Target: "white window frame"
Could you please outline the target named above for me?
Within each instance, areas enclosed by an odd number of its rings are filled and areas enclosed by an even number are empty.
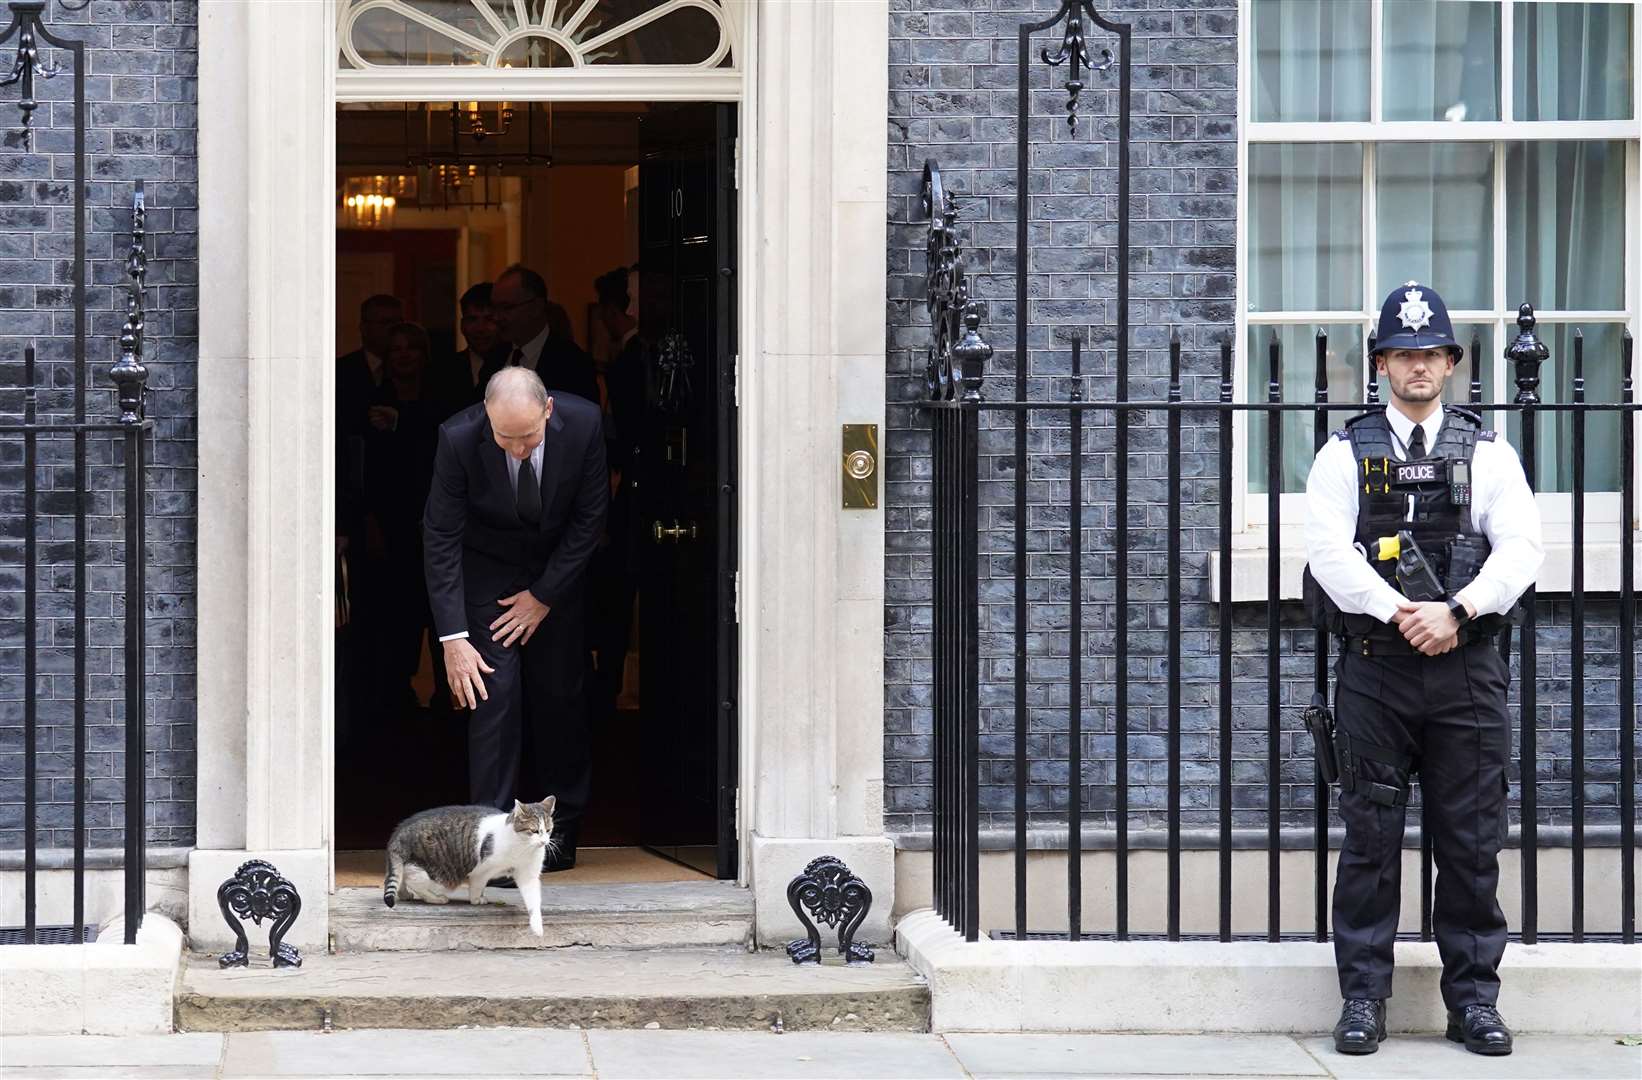
[[[1379,314],[1374,221],[1376,143],[1486,141],[1494,144],[1494,299],[1504,297],[1506,268],[1504,143],[1545,139],[1622,141],[1625,145],[1625,196],[1627,223],[1624,262],[1626,308],[1620,310],[1535,312],[1541,324],[1590,321],[1623,322],[1635,338],[1642,338],[1642,77],[1633,70],[1632,119],[1617,121],[1381,122],[1381,0],[1367,0],[1371,5],[1370,120],[1357,122],[1253,122],[1253,0],[1239,0],[1236,232],[1236,321],[1233,352],[1236,400],[1249,401],[1249,326],[1357,323],[1370,333]],[[1247,293],[1249,149],[1252,144],[1350,142],[1364,145],[1363,201],[1364,293],[1361,311],[1249,312]],[[1233,601],[1266,598],[1266,559],[1270,545],[1265,492],[1249,492],[1247,412],[1234,416],[1233,492]],[[1592,592],[1617,590],[1620,499],[1618,493],[1586,493],[1586,588]],[[1547,561],[1538,586],[1543,593],[1569,590],[1572,500],[1569,493],[1542,493],[1536,496],[1545,525]],[[1281,494],[1281,597],[1299,598],[1305,516],[1304,493]],[[1516,392],[1499,353],[1516,332],[1514,304],[1507,310],[1451,310],[1454,323],[1492,324],[1495,348],[1494,385],[1483,390],[1487,400],[1508,400]],[[1497,0],[1501,7],[1501,115],[1512,116],[1514,0]],[[1632,18],[1633,67],[1642,56],[1642,12]],[[1218,601],[1218,551],[1210,559],[1212,599]],[[1642,456],[1640,452],[1632,484],[1642,483]],[[1642,539],[1634,520],[1628,529],[1634,546]],[[1285,365],[1312,362],[1306,357],[1285,356]],[[1455,374],[1469,380],[1468,360]],[[1640,0],[1607,0],[1637,7]],[[1580,0],[1537,0],[1541,2],[1584,2]]]
[[[349,35],[354,20],[372,10],[387,9],[428,27],[435,21],[397,0],[334,0],[338,46],[335,58],[337,98],[348,101],[453,100],[499,101],[540,100],[547,86],[554,101],[742,101],[746,77],[744,54],[749,43],[749,13],[754,0],[656,0],[657,8],[626,25],[635,26],[683,8],[710,8],[725,27],[729,66],[718,67],[719,53],[707,64],[628,65],[592,64],[546,69],[517,69],[493,66],[508,44],[535,34],[575,53],[575,45],[560,33],[514,27],[506,32],[494,13],[486,16],[501,36],[496,43],[473,41],[473,46],[491,49],[491,64],[454,66],[426,65],[372,65],[356,52]],[[576,22],[597,6],[597,0],[560,0],[547,10],[562,9]],[[517,22],[526,23],[524,0],[515,0]]]

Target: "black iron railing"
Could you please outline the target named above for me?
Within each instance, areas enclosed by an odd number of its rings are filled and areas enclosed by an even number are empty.
[[[1233,853],[1252,839],[1234,828],[1234,739],[1250,735],[1234,725],[1233,476],[1238,415],[1265,418],[1266,572],[1264,611],[1264,820],[1266,939],[1283,937],[1281,858],[1300,830],[1283,822],[1284,740],[1284,639],[1296,623],[1281,601],[1283,416],[1312,413],[1314,450],[1326,441],[1331,414],[1362,412],[1363,404],[1330,401],[1325,336],[1318,331],[1313,400],[1284,401],[1278,343],[1272,340],[1265,401],[1235,402],[1231,343],[1221,342],[1218,401],[1186,399],[1179,335],[1171,335],[1166,399],[1130,400],[1129,268],[1130,27],[1103,18],[1087,0],[1063,0],[1052,17],[1019,27],[1013,400],[987,399],[981,307],[971,299],[957,236],[958,211],[933,160],[924,169],[923,209],[930,219],[927,290],[932,329],[922,409],[931,431],[933,806],[934,897],[936,909],[971,941],[979,937],[982,846],[1012,852],[1015,936],[1028,936],[1028,852],[1049,817],[1031,791],[1033,767],[1064,768],[1068,935],[1082,937],[1086,691],[1111,689],[1111,804],[1092,809],[1111,829],[1097,838],[1114,851],[1112,937],[1131,938],[1131,847],[1165,850],[1164,933],[1182,938],[1182,717],[1182,521],[1188,502],[1183,494],[1182,443],[1187,416],[1195,433],[1215,432],[1218,460],[1217,793],[1218,938],[1233,939]],[[1516,642],[1520,691],[1521,937],[1531,943],[1540,935],[1538,851],[1547,838],[1572,846],[1571,937],[1580,941],[1585,932],[1585,474],[1587,413],[1618,411],[1621,502],[1618,608],[1620,934],[1634,941],[1635,866],[1634,416],[1631,337],[1627,331],[1613,360],[1624,376],[1621,402],[1586,401],[1581,337],[1574,337],[1572,402],[1547,403],[1539,395],[1540,368],[1549,354],[1524,303],[1517,337],[1502,355],[1514,365],[1516,397],[1507,403],[1482,404],[1481,341],[1472,342],[1469,399],[1476,409],[1517,414],[1527,481],[1533,486],[1538,414],[1572,413],[1572,571],[1571,832],[1542,838],[1538,802],[1539,675],[1533,589],[1521,600],[1527,616],[1498,642],[1506,656]],[[1066,120],[1076,131],[1084,73],[1117,70],[1115,307],[1108,353],[1115,382],[1110,402],[1083,399],[1082,334],[1064,335],[1073,374],[1063,400],[1030,400],[1030,65],[1037,62],[1066,69]],[[1166,768],[1163,834],[1130,835],[1131,428],[1160,420],[1165,428]],[[1086,514],[1084,426],[1089,418],[1112,429],[1111,449],[1099,456],[1110,490],[1109,551],[1092,553],[1112,565],[1111,655],[1085,646]],[[1328,937],[1329,787],[1313,775],[1309,829],[1313,866],[1311,938]],[[1070,430],[1068,506],[1032,497],[1029,450],[1035,435],[1052,436]],[[1064,553],[1065,579],[1047,582],[1030,568],[1029,522],[1034,514],[1070,522],[1064,546],[1038,561],[1052,571]],[[1032,630],[1029,580],[1041,595],[1066,595],[1066,652]],[[1055,739],[1033,739],[1032,712],[1053,712],[1058,682],[1067,682],[1064,753],[1054,753]],[[1432,854],[1429,836],[1421,829],[1421,935],[1431,937]],[[980,457],[989,416],[1013,428],[1013,457]],[[981,513],[984,491],[1006,478],[1013,485],[1012,516]],[[1330,638],[1320,631],[1313,637],[1314,689],[1328,691]],[[1115,36],[1117,49],[1093,63],[1085,39],[1086,25]],[[1006,592],[1013,608],[1012,628],[981,604],[983,581],[991,604]],[[1031,51],[1031,35],[1060,28],[1060,49]],[[1034,676],[1034,663],[1065,662],[1065,680]],[[1013,704],[1008,733],[982,706],[984,694],[1001,715]],[[986,550],[1006,519],[1013,544]],[[1109,664],[1110,678],[1089,679],[1085,663]],[[1367,405],[1379,404],[1379,387],[1370,366]],[[1008,816],[1012,838],[984,824]],[[997,795],[1012,785],[1012,815]],[[1012,589],[996,589],[999,566]]]
[[[88,418],[89,368],[86,328],[86,111],[84,42],[56,37],[43,23],[44,0],[12,0],[10,25],[0,32],[0,46],[17,38],[17,53],[2,84],[18,84],[22,128],[30,133],[37,102],[35,82],[62,74],[60,65],[41,54],[46,45],[67,54],[73,67],[74,257],[70,270],[74,322],[71,419],[41,419],[38,394],[65,389],[57,382],[41,385],[34,344],[23,349],[22,384],[0,387],[21,394],[20,422],[0,421],[0,440],[15,436],[22,440],[23,484],[21,511],[23,595],[23,787],[24,943],[43,941],[38,924],[40,707],[38,543],[42,522],[38,478],[40,442],[70,438],[73,443],[73,571],[72,852],[72,942],[84,942],[86,922],[85,874],[86,864],[88,652],[93,644],[87,626],[88,543],[87,510],[93,491],[87,453],[94,443],[112,443],[121,450],[115,464],[123,471],[124,655],[124,931],[126,943],[134,942],[144,913],[146,772],[145,707],[145,445],[154,425],[144,416],[147,370],[144,364],[145,205],[142,181],[137,181],[132,206],[132,236],[126,267],[130,282],[118,361],[106,372],[114,385],[118,416],[105,421]],[[61,735],[55,736],[50,751],[61,751]],[[58,635],[47,646],[65,644]]]
[[[1282,938],[1280,852],[1286,848],[1282,815],[1284,704],[1284,622],[1280,597],[1282,413],[1312,413],[1314,450],[1327,439],[1330,414],[1361,412],[1363,404],[1329,401],[1326,334],[1316,334],[1314,395],[1310,402],[1283,401],[1279,344],[1269,345],[1270,378],[1264,402],[1234,402],[1231,344],[1222,344],[1219,401],[1184,401],[1179,335],[1171,337],[1166,400],[1083,400],[1080,337],[1071,339],[1073,385],[1065,401],[987,400],[983,365],[992,352],[979,334],[980,308],[968,298],[952,205],[933,161],[925,169],[925,208],[931,212],[930,310],[936,329],[929,364],[927,412],[933,437],[932,505],[935,781],[934,802],[935,904],[971,941],[979,936],[981,661],[978,583],[983,577],[978,510],[981,486],[979,442],[983,414],[1007,414],[1015,419],[1015,540],[1012,572],[1016,618],[1013,635],[1015,936],[1033,933],[1027,918],[1028,794],[1030,767],[1043,759],[1028,754],[1029,701],[1039,701],[1027,620],[1028,438],[1035,423],[1065,424],[1071,432],[1067,565],[1069,699],[1067,709],[1067,920],[1070,938],[1082,937],[1082,890],[1084,645],[1084,417],[1108,413],[1121,434],[1123,417],[1162,415],[1166,425],[1166,477],[1167,651],[1166,937],[1181,939],[1182,765],[1182,428],[1186,415],[1211,416],[1218,420],[1219,506],[1218,744],[1218,937],[1231,941],[1233,840],[1232,489],[1236,415],[1266,414],[1268,553],[1266,589],[1266,932],[1269,941]],[[1584,706],[1586,414],[1611,411],[1634,419],[1633,344],[1627,331],[1612,362],[1624,373],[1620,403],[1585,400],[1583,336],[1574,337],[1572,402],[1548,404],[1538,397],[1539,370],[1550,352],[1536,335],[1532,310],[1522,305],[1516,338],[1503,355],[1514,365],[1517,396],[1508,403],[1481,403],[1480,342],[1473,342],[1470,396],[1473,408],[1519,415],[1525,471],[1532,486],[1537,416],[1547,411],[1572,413],[1572,547],[1571,894],[1573,940],[1585,936]],[[1619,551],[1618,623],[1620,936],[1634,941],[1635,707],[1634,564],[1628,524]],[[1531,589],[1522,602],[1530,614],[1498,642],[1506,656],[1515,642],[1520,675],[1521,936],[1537,940],[1539,880],[1537,634]],[[1129,938],[1128,639],[1130,600],[1118,556],[1114,621],[1115,938]],[[1314,937],[1328,939],[1329,788],[1316,777],[1313,827]],[[1623,523],[1633,520],[1634,424],[1624,422],[1619,450]],[[1429,836],[1421,836],[1421,936],[1431,934],[1431,852]],[[1316,688],[1327,693],[1331,639],[1319,630],[1314,644]],[[1119,505],[1131,467],[1120,437],[1111,459]],[[1129,379],[1124,349],[1117,348],[1117,386]],[[1371,375],[1369,404],[1379,396]]]

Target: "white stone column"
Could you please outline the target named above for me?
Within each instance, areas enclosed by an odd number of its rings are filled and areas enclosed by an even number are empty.
[[[286,940],[298,945],[323,945],[326,939],[331,786],[334,484],[334,282],[334,30],[325,4],[264,0],[209,0],[201,4],[200,561],[199,837],[190,865],[190,936],[195,944],[214,949],[228,940],[215,903],[215,888],[247,857],[267,858],[298,886],[306,907]]]
[[[745,572],[754,584],[743,618],[752,707],[743,717],[752,730],[752,873],[760,938],[768,942],[800,933],[783,896],[787,883],[811,857],[836,853],[873,888],[878,899],[862,939],[886,941],[893,882],[893,849],[882,832],[883,511],[841,510],[841,424],[884,422],[887,55],[888,9],[883,1],[784,0],[759,7],[753,117],[756,197],[752,221],[757,281],[755,335],[741,402],[752,418],[742,457],[745,490],[752,488]]]

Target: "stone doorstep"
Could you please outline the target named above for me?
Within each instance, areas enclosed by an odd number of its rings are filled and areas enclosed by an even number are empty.
[[[403,900],[390,910],[383,904],[381,891],[373,888],[342,888],[331,897],[329,925],[336,953],[549,948],[584,945],[606,948],[646,948],[745,944],[753,929],[753,898],[748,891],[726,882],[692,882],[555,885],[550,882],[543,886],[543,937],[532,935],[517,889],[486,889],[486,904],[475,907],[459,899],[443,905]]]
[[[574,948],[551,950],[402,951],[306,957],[301,969],[271,969],[260,955],[252,968],[219,969],[213,956],[192,955],[184,966],[176,1003],[176,1028],[183,1031],[317,1030],[328,1015],[334,1029],[503,1027],[769,1030],[779,1022],[783,1030],[928,1032],[931,1000],[924,981],[887,949],[875,964],[794,965],[782,951],[751,953],[740,947],[635,950]]]
[[[991,941],[966,942],[929,908],[903,916],[896,929],[897,950],[931,984],[933,1031],[1148,1032],[1216,1031],[1303,1034],[1329,1031],[1339,1014],[1339,989],[1331,944],[1307,942]],[[1642,1029],[1642,944],[1542,944],[1508,946],[1502,966],[1501,1011],[1517,1032],[1580,1035],[1629,1033]],[[1434,942],[1398,942],[1394,993],[1388,1004],[1387,1026],[1393,1032],[1440,1031],[1446,1017],[1438,986],[1441,965]]]

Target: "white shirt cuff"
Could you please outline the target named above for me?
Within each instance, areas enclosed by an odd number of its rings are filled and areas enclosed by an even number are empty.
[[[1387,588],[1376,592],[1368,599],[1366,613],[1385,623],[1389,623],[1399,608],[1399,600],[1396,593]]]
[[[459,639],[465,639],[469,637],[469,631],[463,631],[452,634],[441,636],[438,640],[442,642]]]

